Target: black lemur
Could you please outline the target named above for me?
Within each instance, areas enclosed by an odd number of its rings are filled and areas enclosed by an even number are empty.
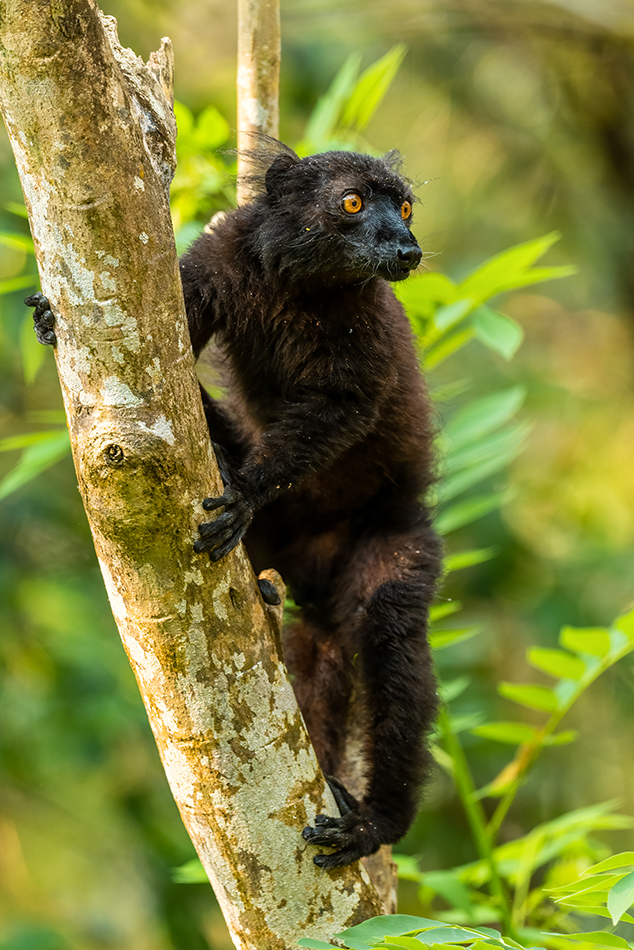
[[[196,549],[218,561],[243,538],[256,572],[273,566],[281,573],[298,608],[299,617],[284,633],[284,655],[315,751],[337,801],[341,817],[318,816],[302,833],[307,842],[337,850],[313,858],[322,869],[344,865],[399,839],[411,825],[430,760],[425,741],[437,711],[436,686],[426,634],[429,607],[439,573],[441,550],[423,497],[433,481],[432,417],[407,320],[388,283],[403,280],[421,261],[421,251],[410,229],[414,197],[392,154],[384,160],[354,153],[329,152],[302,159],[283,149],[267,168],[262,192],[201,235],[180,262],[192,346],[197,357],[212,336],[223,359],[228,398],[218,403],[202,392],[211,438],[218,445],[225,495],[202,502],[206,510],[225,509],[216,519],[200,526]],[[361,696],[367,722],[364,757],[367,790],[361,800],[354,799],[337,779],[347,735],[347,711],[352,695]],[[43,321],[40,338],[51,332],[50,316]]]

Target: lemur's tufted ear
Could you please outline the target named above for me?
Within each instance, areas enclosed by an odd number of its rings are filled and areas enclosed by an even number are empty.
[[[267,192],[270,196],[274,196],[278,195],[282,187],[287,171],[299,162],[299,158],[293,153],[285,152],[276,157],[268,169],[265,176],[265,184]]]

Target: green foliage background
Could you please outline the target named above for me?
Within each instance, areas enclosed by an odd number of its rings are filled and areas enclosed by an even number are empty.
[[[415,228],[433,272],[402,285],[444,425],[440,525],[448,537],[451,572],[436,611],[435,643],[448,706],[438,738],[439,767],[416,825],[403,844],[401,911],[457,922],[499,922],[500,910],[476,830],[498,821],[496,863],[517,929],[556,920],[557,904],[544,898],[542,882],[560,897],[589,865],[632,846],[629,815],[634,815],[632,784],[632,668],[627,656],[612,666],[607,625],[632,604],[634,524],[631,223],[634,204],[631,17],[626,3],[585,3],[583,16],[569,3],[403,1],[399,4],[289,0],[283,11],[282,138],[306,152],[334,143],[404,152],[407,173],[418,180]],[[207,885],[174,883],[172,871],[193,856],[168,791],[142,707],[111,618],[69,461],[52,354],[35,344],[21,297],[37,284],[19,186],[5,137],[0,140],[0,380],[0,679],[0,946],[2,950],[226,948],[228,939]],[[113,2],[103,9],[118,16],[121,39],[146,57],[166,32],[176,47],[180,166],[173,190],[175,225],[184,244],[207,217],[232,201],[232,157],[216,150],[232,144],[235,10],[214,0]],[[561,682],[585,685],[555,739],[554,720],[572,694]],[[595,630],[594,653],[581,648],[578,632],[562,633],[563,654],[554,653],[562,627]],[[525,749],[533,772],[524,786],[516,764]],[[535,281],[565,275],[550,268],[573,263],[578,274],[553,282]],[[588,686],[592,655],[606,667],[600,678]],[[480,265],[512,244],[520,247],[487,266]],[[475,904],[485,908],[487,919],[473,918]]]

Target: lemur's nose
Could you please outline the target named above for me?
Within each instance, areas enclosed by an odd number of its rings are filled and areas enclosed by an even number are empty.
[[[411,269],[417,267],[422,258],[422,252],[420,248],[416,246],[406,250],[398,249],[398,259],[406,264]]]

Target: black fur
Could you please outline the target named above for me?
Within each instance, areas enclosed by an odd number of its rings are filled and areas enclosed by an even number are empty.
[[[269,164],[263,192],[202,235],[180,262],[192,343],[197,356],[213,335],[228,373],[228,398],[220,404],[203,395],[211,437],[222,446],[225,495],[204,501],[206,510],[225,509],[215,520],[201,526],[196,548],[220,559],[243,537],[256,571],[272,566],[282,573],[301,615],[285,634],[285,655],[302,712],[325,774],[336,777],[343,756],[350,696],[360,694],[367,714],[365,796],[357,802],[336,778],[329,778],[342,816],[320,816],[302,833],[307,842],[337,849],[313,860],[328,869],[374,852],[380,844],[396,842],[411,825],[429,762],[425,739],[437,712],[436,686],[426,636],[428,610],[439,572],[440,546],[423,499],[433,479],[431,415],[407,320],[387,281],[402,280],[420,262],[421,252],[402,213],[414,199],[391,156],[381,160],[353,153],[331,152],[303,159],[286,149]],[[362,200],[361,210],[350,214],[341,202],[351,192]]]

